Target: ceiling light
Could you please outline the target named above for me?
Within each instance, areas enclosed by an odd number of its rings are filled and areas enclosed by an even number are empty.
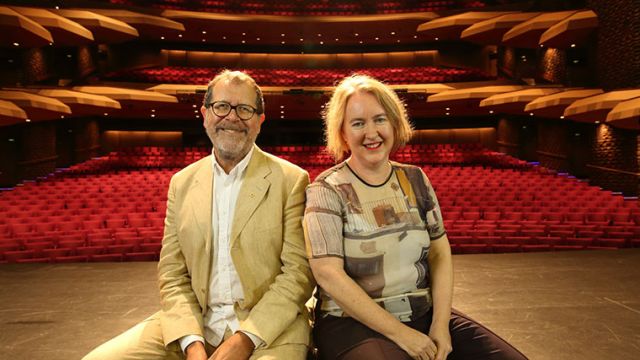
[[[320,44],[323,45],[325,43],[322,41],[320,41]]]
[[[571,44],[570,46],[571,48],[575,48],[576,46],[576,44]]]
[[[192,107],[195,108],[198,106],[195,104],[193,104]]]
[[[109,114],[105,112],[103,115],[106,116],[110,115]]]
[[[202,34],[206,34],[207,32],[203,30],[202,33]]]
[[[63,115],[61,115],[60,118],[63,119],[66,117]]]
[[[161,40],[164,40],[166,38],[163,36],[161,36]]]
[[[55,9],[60,9],[60,7],[59,6],[55,6]]]
[[[281,44],[285,44],[285,41],[282,41]]]
[[[448,112],[446,112],[446,115],[449,116],[451,114]]]
[[[316,35],[319,37],[323,36],[319,33]]]
[[[244,44],[247,42],[244,40],[242,40],[241,43]]]
[[[528,114],[531,116],[534,116],[534,113],[532,112]]]
[[[490,109],[489,114],[493,114],[494,112],[495,111],[491,110]]]
[[[402,42],[398,39],[398,40],[395,41],[398,43]]]
[[[51,46],[53,46],[53,43],[51,42],[48,44]]]
[[[243,32],[242,35],[245,36],[246,34],[247,33]]]
[[[207,41],[203,38],[202,41],[203,42]]]
[[[438,41],[440,39],[437,37],[435,37],[435,41]]]
[[[15,46],[19,46],[20,44],[16,42],[14,42],[13,45]]]
[[[600,124],[600,121],[596,120],[595,123],[596,124]]]
[[[414,35],[414,38],[417,38],[417,35]]]
[[[541,49],[543,46],[544,48],[544,44],[540,44]]]
[[[375,40],[379,40],[379,38],[377,37],[375,37]]]
[[[282,109],[286,106],[283,105],[281,105],[280,108]]]
[[[445,110],[448,111],[451,109],[448,107],[446,107]]]
[[[255,39],[258,41],[260,41],[260,38],[258,37]]]
[[[31,122],[31,120],[29,119],[24,120],[27,122]]]
[[[564,116],[560,116],[560,119],[564,119]]]
[[[198,111],[199,110],[194,110],[194,114],[195,112],[197,115]]]
[[[282,114],[280,118],[283,119],[286,117],[283,115]]]
[[[196,115],[196,118],[200,118],[200,115]]]
[[[389,34],[394,35],[395,35],[395,32],[392,32]]]
[[[225,36],[223,36],[222,39],[225,40],[228,38]]]
[[[154,112],[157,110],[153,109],[150,111]]]
[[[284,114],[284,111],[282,109],[280,113],[283,114]]]
[[[298,40],[302,41],[305,39],[301,38]]]
[[[335,38],[335,41],[339,41],[339,38]]]
[[[286,35],[283,33],[281,33],[281,37],[284,37]]]
[[[16,140],[13,138],[9,138],[8,140],[9,142],[13,142]]]
[[[151,117],[154,118],[155,116],[155,114],[151,114]]]
[[[179,34],[178,37],[181,38],[182,38],[182,34]]]
[[[359,41],[360,44],[363,44],[363,41]]]

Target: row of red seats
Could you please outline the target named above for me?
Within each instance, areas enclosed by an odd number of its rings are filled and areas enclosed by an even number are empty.
[[[52,230],[45,233],[25,234],[11,238],[0,238],[0,262],[45,262],[112,261],[157,261],[161,249],[162,227],[149,227],[110,229],[102,229],[98,228],[89,230],[76,229],[64,231],[60,230]]]
[[[445,219],[446,226],[453,236],[494,236],[498,234],[508,242],[510,237],[531,236],[538,238],[620,238],[625,241],[620,246],[634,246],[640,223],[638,203],[572,178],[502,155],[496,155],[477,145],[414,145],[404,148],[402,153],[420,157],[423,153],[477,152],[487,154],[482,165],[466,166],[451,166],[440,164],[422,164],[436,189]],[[144,244],[150,230],[156,231],[155,241],[159,242],[162,230],[167,188],[170,177],[178,168],[146,170],[135,169],[121,159],[136,157],[130,150],[91,160],[36,182],[29,182],[13,190],[0,193],[0,212],[7,216],[0,217],[0,240],[13,245],[9,251],[30,251],[26,243],[39,242],[47,249],[58,249],[62,237],[78,235],[86,241],[82,247],[97,246],[87,240],[102,233],[112,234],[103,241],[111,242],[119,232],[133,232],[132,236]],[[288,146],[267,149],[284,157],[291,157],[299,151],[307,156],[328,156],[322,147],[307,147]],[[193,148],[189,149],[137,148],[140,157],[158,156],[169,153],[179,156],[188,152],[206,154],[205,149]],[[312,177],[327,168],[330,164],[321,166],[300,164],[308,169]],[[490,168],[490,159],[500,159],[496,168]],[[557,228],[552,226],[573,226],[570,230]],[[125,245],[118,243],[106,243],[98,246]],[[527,234],[522,228],[538,231]],[[136,247],[127,251],[138,252]]]
[[[407,84],[430,83],[480,81],[493,78],[476,69],[460,69],[423,66],[421,67],[387,68],[322,69],[242,69],[263,86],[332,86],[345,77],[355,73],[366,74],[390,84]],[[108,74],[107,79],[119,81],[129,81],[151,83],[183,83],[206,84],[222,69],[215,68],[204,68],[182,67],[175,66],[158,68],[129,70]]]
[[[425,1],[405,0],[385,1],[372,3],[362,0],[327,0],[319,2],[284,1],[280,0],[276,1],[254,0],[247,2],[212,0],[193,1],[183,0],[108,0],[113,4],[132,6],[151,7],[163,9],[198,11],[221,13],[250,14],[262,14],[286,16],[319,16],[342,15],[377,14],[418,12],[432,12],[452,10],[458,8],[482,8],[486,5],[484,1],[467,1],[459,2],[451,0],[429,0]]]
[[[614,249],[632,247],[640,247],[640,223],[630,223],[623,225],[611,225],[607,223],[564,223],[560,221],[538,222],[530,220],[524,221],[456,220],[446,220],[445,224],[454,253],[513,252],[519,252],[582,249]]]

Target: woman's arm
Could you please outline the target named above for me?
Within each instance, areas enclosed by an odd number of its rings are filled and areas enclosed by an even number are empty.
[[[434,341],[438,349],[435,359],[440,360],[445,359],[452,349],[449,328],[453,289],[453,272],[451,252],[449,242],[447,236],[443,235],[442,237],[431,242],[428,258],[429,266],[431,277],[431,287],[433,302],[433,318],[429,333],[430,338]]]
[[[345,313],[377,332],[382,334],[394,342],[414,358],[425,359],[433,359],[436,352],[436,347],[429,337],[405,325],[373,301],[363,289],[350,277],[345,273],[343,259],[336,257],[310,259],[310,266],[319,286],[330,295],[333,300],[340,306]]]

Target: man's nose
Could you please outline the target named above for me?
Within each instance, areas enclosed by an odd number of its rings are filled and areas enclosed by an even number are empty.
[[[237,112],[238,108],[237,107],[232,109],[231,109],[229,113],[226,117],[226,119],[236,121],[241,121],[240,117],[239,117]]]

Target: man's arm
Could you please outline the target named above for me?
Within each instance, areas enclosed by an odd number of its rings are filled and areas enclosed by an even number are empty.
[[[305,189],[309,182],[309,178],[307,172],[302,172],[298,176],[294,185],[287,197],[283,211],[283,240],[280,258],[282,265],[282,273],[278,274],[269,289],[253,308],[245,322],[244,320],[241,329],[259,337],[268,346],[284,332],[304,309],[304,304],[310,297],[315,284],[311,272],[306,255],[302,226],[302,219],[305,203]],[[274,321],[274,313],[278,316],[278,321]]]
[[[162,308],[161,323],[164,341],[166,345],[186,335],[197,335],[202,336],[202,327],[203,321],[200,307],[191,286],[191,280],[177,235],[176,218],[176,180],[174,176],[169,187],[163,240],[158,267],[158,274]]]

